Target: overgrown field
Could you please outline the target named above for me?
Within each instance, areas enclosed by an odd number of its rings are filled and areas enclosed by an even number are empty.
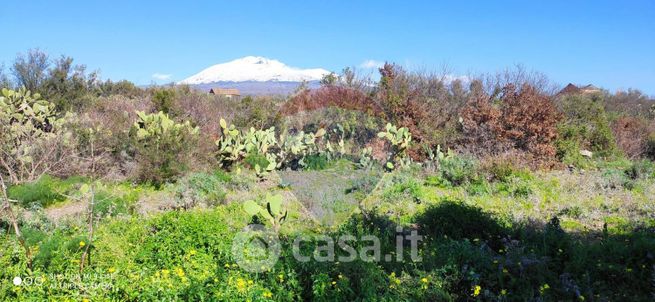
[[[54,192],[86,182],[82,179],[61,180],[45,177],[35,184],[14,187],[9,190],[9,197],[26,203],[42,199],[44,207],[29,207],[21,212],[26,240],[34,249],[32,270],[27,269],[25,256],[15,240],[5,237],[0,258],[3,300],[154,300],[243,300],[262,301],[323,300],[327,301],[370,300],[532,300],[651,300],[653,295],[654,207],[655,186],[652,164],[620,162],[593,172],[547,172],[509,171],[495,181],[476,180],[460,185],[445,184],[453,175],[426,172],[418,168],[384,174],[372,173],[352,180],[336,181],[335,173],[349,174],[349,167],[344,164],[318,171],[296,172],[308,175],[303,181],[287,180],[279,172],[262,182],[252,172],[192,174],[184,182],[159,189],[122,183],[108,183],[98,193],[97,212],[103,217],[95,232],[90,265],[85,268],[86,279],[78,280],[80,256],[86,241],[83,205]],[[381,238],[382,254],[395,252],[396,226],[416,229],[427,237],[419,245],[420,262],[367,262],[359,260],[349,263],[317,262],[301,263],[291,256],[290,244],[298,233],[360,236],[370,234]],[[262,200],[267,193],[284,195],[284,206],[291,213],[279,231],[283,247],[282,257],[270,270],[260,273],[246,273],[239,268],[231,254],[232,237],[252,220],[240,205],[247,199]],[[204,201],[219,199],[216,205],[205,205],[183,211],[164,211],[180,199],[180,194],[198,196]],[[13,286],[14,276],[34,277],[34,286]],[[634,165],[650,171],[633,179],[626,174]],[[312,187],[321,197],[307,193],[307,183]],[[362,194],[363,187],[367,181],[375,186]],[[72,208],[66,214],[58,215],[61,208]],[[217,191],[222,193],[216,197],[206,195]],[[322,175],[326,182],[313,181]],[[353,202],[362,204],[363,213]],[[324,244],[313,240],[309,245]]]
[[[79,67],[71,73],[72,59],[64,58],[50,63],[38,50],[16,60],[14,69],[26,72],[13,83],[1,80],[0,111],[0,301],[653,301],[655,290],[655,101],[635,90],[612,94],[604,90],[555,92],[546,78],[519,70],[471,80],[446,82],[443,77],[409,73],[390,63],[380,69],[380,82],[361,79],[350,70],[324,77],[321,88],[308,90],[301,87],[293,96],[225,99],[182,86],[139,88],[128,82],[102,82]],[[245,229],[262,224],[269,234],[260,245],[239,246]],[[280,255],[274,262],[251,267],[261,252],[279,246]],[[350,237],[347,248],[339,242]]]

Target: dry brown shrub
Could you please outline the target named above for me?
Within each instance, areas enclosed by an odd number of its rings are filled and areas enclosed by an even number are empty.
[[[421,143],[425,143],[423,127],[427,121],[426,114],[428,108],[427,104],[420,99],[420,91],[411,86],[411,82],[409,77],[406,72],[399,67],[393,64],[387,63],[379,70],[381,77],[378,89],[375,98],[379,106],[383,110],[387,120],[398,126],[408,128],[412,135],[415,147],[409,150],[410,155],[417,155],[416,149],[418,149]]]
[[[199,127],[201,135],[211,140],[216,140],[220,132],[220,127],[219,122],[221,118],[231,120],[236,109],[237,101],[230,100],[211,95],[192,92],[178,95],[171,111],[176,121],[191,121],[194,125]]]
[[[349,110],[354,110],[364,112],[370,115],[376,116],[380,116],[382,112],[381,108],[366,94],[358,90],[351,88],[332,85],[327,85],[315,90],[304,90],[292,97],[289,101],[282,105],[280,112],[283,116],[294,115],[304,111],[311,111],[329,107],[336,107]]]
[[[372,152],[371,154],[372,158],[380,162],[384,162],[388,157],[388,148],[387,143],[384,139],[376,137],[375,137],[366,144],[365,147],[371,147]]]
[[[625,116],[619,118],[612,123],[612,128],[616,141],[617,145],[623,152],[626,156],[632,159],[640,157],[646,153],[647,145],[647,139],[650,132],[654,131],[653,125],[649,125],[648,121],[635,117]]]
[[[123,179],[134,172],[135,163],[126,153],[129,129],[137,118],[136,111],[152,112],[153,108],[152,103],[143,98],[129,98],[117,95],[107,97],[102,97],[92,106],[83,111],[71,126],[75,133],[77,144],[77,156],[81,159],[70,169],[75,169],[76,174],[87,175],[91,172],[91,149],[84,130],[90,128],[95,129],[96,133],[94,141],[95,165],[96,174],[106,176],[113,179]]]
[[[556,126],[561,117],[551,100],[545,95],[528,85],[524,85],[519,91],[512,85],[506,85],[496,105],[489,96],[480,93],[473,97],[461,112],[463,136],[462,145],[465,150],[479,156],[494,156],[514,150],[528,154],[532,159],[533,165],[546,166],[552,166],[555,161],[556,149],[554,143],[557,137],[557,130]]]
[[[504,136],[513,142],[515,149],[524,150],[538,158],[551,159],[555,157],[556,151],[554,143],[557,138],[557,124],[562,117],[548,96],[541,94],[531,86],[525,84],[519,92],[513,85],[508,85],[504,90],[502,98],[502,119]]]

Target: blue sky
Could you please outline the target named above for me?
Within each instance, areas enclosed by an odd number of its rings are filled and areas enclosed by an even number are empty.
[[[447,64],[455,74],[472,74],[492,72],[518,64],[544,73],[558,83],[591,83],[613,90],[634,87],[655,96],[655,1],[451,1],[233,1],[45,1],[3,0],[0,4],[0,26],[2,33],[0,64],[4,63],[6,72],[17,53],[38,47],[52,55],[66,54],[91,69],[100,70],[103,78],[115,80],[126,79],[142,84],[152,83],[154,74],[170,75],[170,80],[181,80],[211,65],[250,55],[263,56],[279,60],[291,66],[306,68],[320,67],[336,71],[348,66],[359,66],[367,60],[396,62],[410,69],[436,70]]]

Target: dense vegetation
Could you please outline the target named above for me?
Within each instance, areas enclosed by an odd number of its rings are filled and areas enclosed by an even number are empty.
[[[137,87],[128,82],[105,82],[64,56],[54,61],[38,49],[18,57],[11,68],[12,81],[0,71],[0,179],[2,204],[0,254],[0,300],[237,301],[527,301],[648,301],[655,298],[655,102],[638,91],[619,92],[559,93],[545,77],[520,68],[463,82],[436,75],[415,74],[389,63],[380,69],[380,81],[374,83],[348,70],[326,77],[318,90],[299,89],[293,96],[245,97],[239,100],[210,95],[185,86]],[[405,260],[336,262],[298,261],[293,256],[293,241],[299,236],[377,235],[383,255],[394,254],[398,227],[424,235],[417,249],[422,261],[409,261],[409,248]],[[256,274],[240,268],[231,251],[235,234],[251,223],[262,223],[274,230],[281,242],[281,256],[274,266]],[[318,236],[302,247],[308,254],[323,243]],[[355,249],[365,248],[364,242],[356,242]]]

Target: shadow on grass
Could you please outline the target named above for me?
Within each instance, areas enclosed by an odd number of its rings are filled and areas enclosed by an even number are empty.
[[[553,217],[546,223],[520,223],[488,213],[477,207],[454,201],[444,201],[429,208],[415,217],[413,226],[424,238],[419,247],[420,261],[410,261],[409,255],[405,255],[404,260],[373,263],[357,260],[351,263],[319,262],[313,261],[293,266],[288,243],[286,255],[282,261],[295,267],[305,300],[317,300],[317,280],[338,280],[340,275],[348,276],[348,292],[329,292],[332,299],[344,301],[348,300],[361,301],[380,296],[421,301],[433,301],[448,300],[465,301],[478,299],[496,301],[653,301],[655,290],[654,256],[655,250],[655,235],[651,230],[640,228],[626,234],[613,234],[601,231],[594,234],[577,234],[564,231],[557,217]],[[396,224],[385,216],[370,213],[354,216],[330,236],[349,234],[359,238],[364,235],[375,235],[380,239],[381,253],[385,255],[396,251]],[[405,291],[392,291],[394,278],[401,278]],[[433,291],[428,293],[425,286],[405,280],[421,280],[426,277]],[[306,246],[307,252],[315,249],[321,242],[311,242]],[[405,241],[405,254],[409,253],[408,245]],[[354,246],[356,250],[363,248],[363,244]],[[477,285],[481,289],[476,295]]]

